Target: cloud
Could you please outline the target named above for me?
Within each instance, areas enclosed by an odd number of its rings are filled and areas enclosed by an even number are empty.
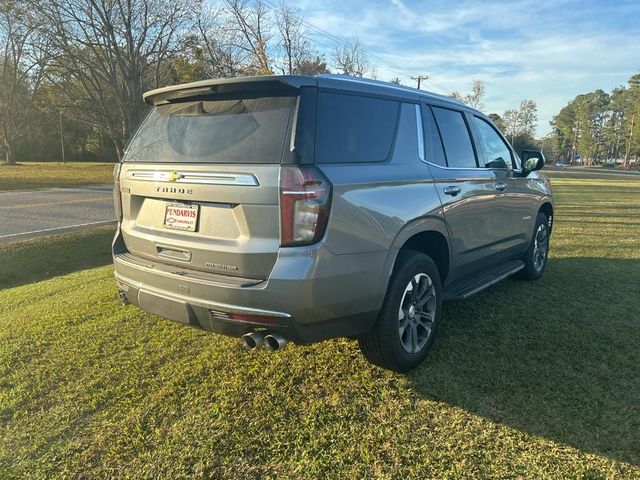
[[[487,86],[486,109],[501,112],[518,104],[523,98],[534,99],[539,105],[539,134],[549,133],[549,120],[575,95],[599,88],[607,90],[624,83],[634,73],[640,70],[640,62],[635,45],[640,45],[640,33],[634,20],[640,17],[640,3],[632,1],[619,1],[614,10],[609,4],[592,1],[557,0],[549,1],[516,0],[511,2],[462,2],[454,7],[447,1],[413,2],[409,0],[318,2],[303,0],[299,5],[306,20],[332,34],[343,38],[357,36],[369,52],[382,61],[377,64],[378,77],[387,80],[398,75],[405,84],[412,84],[410,77],[417,74],[429,74],[431,78],[426,85],[438,93],[447,93],[453,90],[468,91],[473,78],[483,79]],[[316,34],[316,40],[335,47],[335,42]]]

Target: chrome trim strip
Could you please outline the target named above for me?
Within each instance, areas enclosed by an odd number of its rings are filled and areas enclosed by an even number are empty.
[[[260,316],[274,317],[288,319],[292,316],[286,313],[248,307],[244,307],[216,302],[208,301],[184,295],[180,295],[150,286],[134,281],[115,272],[114,273],[116,280],[126,285],[135,287],[136,289],[158,294],[164,297],[178,301],[185,301],[193,305],[200,306],[207,309],[216,310],[228,313],[235,313]]]
[[[419,159],[424,162],[425,160],[425,150],[424,133],[422,121],[421,108],[422,107],[418,104],[415,105],[416,121],[417,131],[418,153]]]
[[[179,184],[196,184],[219,185],[259,186],[259,182],[254,175],[248,174],[208,172],[178,171],[174,170],[128,170],[125,174],[125,179],[130,180],[164,182]],[[172,175],[177,178],[174,180],[169,179]]]

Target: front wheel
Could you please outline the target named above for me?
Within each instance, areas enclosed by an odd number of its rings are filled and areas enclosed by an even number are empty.
[[[425,359],[431,346],[439,324],[441,314],[442,296],[441,282],[438,270],[431,258],[424,254],[412,251],[400,251],[391,277],[386,295],[376,323],[372,330],[359,338],[359,346],[365,357],[372,363],[384,368],[402,373],[416,367]]]
[[[518,277],[525,280],[538,280],[542,275],[546,265],[548,256],[549,240],[550,233],[547,216],[540,212],[537,216],[534,232],[530,245],[522,260],[524,261],[525,267],[518,273]]]

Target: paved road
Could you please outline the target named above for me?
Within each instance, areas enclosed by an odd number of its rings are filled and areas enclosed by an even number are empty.
[[[0,193],[0,244],[45,235],[50,235],[81,228],[111,223],[115,221],[113,206],[112,187],[108,185],[101,185],[76,188],[57,188],[28,191],[6,192]]]

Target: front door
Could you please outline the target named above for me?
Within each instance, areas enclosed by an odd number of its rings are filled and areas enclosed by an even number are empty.
[[[496,128],[487,120],[479,116],[472,116],[472,122],[475,128],[475,136],[483,166],[492,171],[495,176],[496,199],[495,206],[496,211],[500,212],[501,221],[496,224],[496,232],[504,240],[500,246],[499,256],[503,259],[507,260],[520,257],[528,247],[531,237],[536,217],[537,201],[529,184],[528,179],[517,174],[517,167],[512,150]]]

